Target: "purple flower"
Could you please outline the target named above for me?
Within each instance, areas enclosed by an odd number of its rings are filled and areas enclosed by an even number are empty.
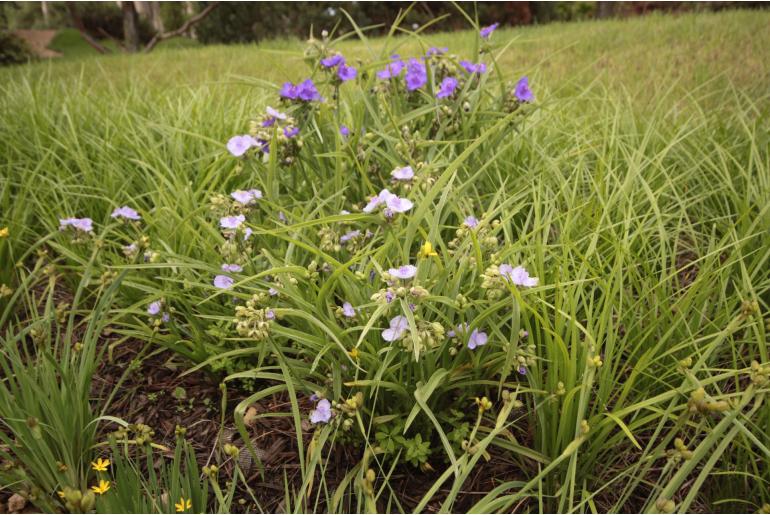
[[[317,402],[319,399],[318,395],[315,393],[313,393],[309,398],[310,401],[313,402]]]
[[[354,79],[356,76],[357,72],[356,68],[342,64],[339,67],[337,71],[337,75],[341,81],[345,82]]]
[[[321,97],[314,83],[311,79],[307,79],[301,83],[297,85],[298,90],[297,93],[298,98],[305,101],[320,101]]]
[[[495,30],[499,27],[499,23],[494,23],[494,24],[484,27],[480,30],[480,34],[481,38],[486,39],[488,39]]]
[[[284,128],[283,132],[285,137],[290,139],[297,135],[300,131],[301,130],[297,127],[293,126],[288,126]]]
[[[285,82],[282,86],[281,90],[279,92],[279,96],[283,98],[290,99],[298,99],[298,86],[296,86],[290,82]]]
[[[160,301],[155,301],[150,304],[149,305],[147,309],[147,313],[152,316],[159,314],[162,308],[162,302]]]
[[[213,283],[215,287],[222,289],[229,289],[234,285],[234,281],[231,277],[224,275],[217,275],[214,279]]]
[[[462,324],[461,324],[456,327],[456,330],[452,330],[448,331],[447,336],[451,338],[453,338],[459,334],[466,334],[470,326],[467,322]]]
[[[531,277],[525,268],[520,266],[513,268],[510,264],[503,263],[498,268],[502,277],[508,280],[513,284],[518,286],[531,287],[537,286],[539,279],[536,277]]]
[[[395,296],[391,291],[386,291],[385,295],[385,299],[388,304],[392,302],[394,300]]]
[[[356,316],[355,311],[350,302],[344,302],[342,308],[343,315],[349,318],[352,318]]]
[[[281,211],[278,214],[278,220],[282,222],[282,223],[286,223],[287,221],[285,214]]]
[[[342,236],[340,238],[340,243],[344,243],[350,240],[359,236],[360,236],[361,232],[360,230],[354,230],[348,232]]]
[[[310,422],[314,424],[323,423],[328,423],[332,416],[331,406],[330,402],[326,399],[321,399],[317,404],[314,410],[310,411]]]
[[[59,220],[60,224],[59,230],[65,230],[69,226],[70,226],[77,230],[84,232],[92,232],[93,228],[93,223],[92,219],[88,218],[66,218]]]
[[[221,270],[225,272],[238,273],[243,271],[241,270],[243,270],[241,266],[237,264],[224,264],[221,266]]]
[[[474,216],[473,217],[472,215],[465,218],[464,223],[467,227],[472,229],[478,227],[479,223],[478,219]]]
[[[285,120],[287,119],[287,115],[267,105],[266,110],[267,114],[273,119]]]
[[[405,67],[405,63],[402,60],[398,59],[398,55],[392,56],[393,61],[387,65],[385,69],[377,72],[376,74],[379,79],[383,80],[387,80],[391,78],[398,77],[401,73]]]
[[[243,241],[248,241],[251,236],[252,236],[253,232],[254,231],[250,228],[248,226],[244,231]]]
[[[382,336],[385,341],[392,342],[397,340],[403,336],[409,326],[408,320],[404,315],[399,315],[390,320],[389,327],[382,332]]]
[[[271,287],[272,288],[269,288],[268,292],[270,296],[275,296],[279,293],[275,288]]]
[[[398,197],[395,195],[390,195],[386,200],[387,209],[393,212],[398,213],[403,213],[410,210],[413,206],[413,203],[409,200],[405,198]]]
[[[471,333],[467,345],[467,347],[472,350],[476,349],[477,347],[485,345],[488,341],[488,337],[486,333],[478,330],[479,329],[474,329]]]
[[[390,275],[399,279],[409,279],[415,276],[417,271],[416,267],[412,265],[404,265],[397,268],[391,268],[387,271]]]
[[[481,74],[485,73],[487,68],[485,63],[477,63],[475,64],[466,60],[462,60],[464,61],[460,61],[460,65],[469,73]]]
[[[521,102],[534,102],[534,95],[530,89],[527,76],[523,76],[516,84],[514,93],[517,99]]]
[[[245,220],[245,216],[241,214],[241,215],[222,217],[220,220],[220,227],[226,229],[237,229]]]
[[[526,366],[522,365],[520,365],[518,369],[519,374],[524,375],[526,375],[527,371],[527,370]]]
[[[425,64],[415,58],[411,58],[407,65],[407,73],[405,78],[408,91],[413,91],[419,89],[427,83],[427,74]]]
[[[406,166],[402,167],[397,167],[391,172],[391,176],[396,180],[408,181],[414,178],[414,174],[413,170],[411,166]]]
[[[322,65],[327,68],[331,68],[335,67],[339,65],[344,65],[346,59],[339,53],[328,57],[321,60]]]
[[[450,77],[445,77],[442,81],[440,85],[439,90],[436,95],[437,98],[446,98],[451,96],[454,92],[458,85],[457,79]]]
[[[251,147],[259,145],[258,143],[251,135],[236,135],[229,139],[226,146],[229,152],[236,157],[242,157]]]
[[[140,220],[141,218],[137,211],[127,206],[122,206],[124,207],[117,208],[112,212],[111,217],[113,218],[117,218],[119,217],[131,220]]]
[[[266,309],[265,315],[266,319],[270,320],[274,320],[275,318],[275,313],[272,309],[268,309],[267,311]]]
[[[436,47],[432,47],[430,48],[429,48],[426,54],[427,57],[442,55],[449,51],[447,47],[438,48]]]
[[[339,133],[344,137],[346,137],[346,138],[350,136],[350,129],[345,125],[341,125],[339,129]]]
[[[169,313],[165,312],[163,312],[161,317],[161,321],[165,323],[169,322],[170,318],[170,317]]]
[[[230,195],[234,200],[243,205],[248,205],[253,203],[257,200],[262,198],[263,196],[262,192],[257,189],[252,189],[250,190],[239,190],[233,191]]]

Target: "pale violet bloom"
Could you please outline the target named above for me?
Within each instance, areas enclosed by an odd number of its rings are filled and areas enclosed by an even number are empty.
[[[149,305],[147,309],[147,313],[152,316],[158,315],[161,311],[162,307],[162,302],[160,301],[155,301],[150,304]]]
[[[237,229],[245,220],[245,216],[241,214],[241,215],[222,217],[220,220],[220,227],[227,229]]]
[[[314,424],[323,423],[328,423],[332,416],[331,406],[330,402],[326,399],[321,399],[317,404],[314,410],[310,411],[310,422]]]
[[[348,232],[340,237],[340,243],[344,243],[350,240],[359,236],[360,236],[361,232],[360,230],[354,230]]]
[[[363,213],[370,213],[377,207],[382,204],[385,204],[386,208],[392,212],[399,213],[403,213],[409,210],[413,207],[413,203],[409,200],[405,198],[401,198],[385,189],[384,189],[376,196],[371,198],[368,203],[363,209]]]
[[[266,110],[267,113],[270,117],[281,120],[285,120],[287,119],[287,115],[267,105]]]
[[[531,277],[525,268],[521,266],[513,267],[507,263],[503,263],[498,268],[502,277],[508,280],[513,284],[518,286],[531,287],[537,286],[539,279],[536,277]]]
[[[227,149],[234,157],[242,157],[251,147],[259,145],[255,138],[249,135],[236,135],[229,139],[227,143]]]
[[[214,279],[213,283],[215,287],[222,289],[228,289],[232,287],[235,281],[230,277],[225,275],[217,275]]]
[[[137,211],[127,206],[123,206],[114,210],[111,215],[112,218],[123,218],[131,220],[140,220],[141,218]]]
[[[491,25],[484,27],[480,30],[480,36],[484,39],[488,39],[495,30],[499,27],[499,23],[496,22]]]
[[[451,338],[458,336],[458,334],[466,334],[469,329],[469,325],[466,321],[466,323],[461,324],[456,327],[456,330],[452,330],[448,331],[447,336]]]
[[[389,327],[382,332],[382,336],[385,341],[392,342],[397,340],[403,336],[409,326],[407,317],[399,315],[390,320]]]
[[[275,318],[275,313],[272,309],[268,309],[265,313],[265,317],[269,320],[274,320]]]
[[[408,181],[414,178],[414,172],[411,166],[400,167],[396,168],[391,172],[391,176],[396,180]]]
[[[478,330],[479,329],[474,329],[471,333],[467,345],[467,347],[472,350],[477,348],[477,347],[485,345],[488,341],[488,337],[486,333]]]
[[[65,230],[69,225],[77,230],[85,232],[92,232],[93,228],[93,223],[92,219],[88,218],[67,218],[59,220],[60,224],[59,230]]]
[[[221,270],[225,272],[238,273],[243,271],[241,270],[243,270],[241,266],[237,264],[224,264],[221,266]]]
[[[253,230],[252,229],[247,227],[244,231],[244,234],[243,241],[248,241],[251,236],[252,236],[253,232]]]
[[[270,288],[269,288],[268,292],[270,296],[274,296],[278,295],[279,291],[272,287]]]
[[[416,267],[412,265],[406,265],[396,268],[391,268],[387,271],[390,275],[399,279],[409,279],[415,276],[417,271]]]
[[[257,200],[261,199],[263,195],[261,191],[257,189],[252,189],[250,190],[239,190],[233,191],[230,195],[234,200],[243,205],[248,205],[253,203]]]
[[[478,227],[479,223],[478,219],[474,216],[473,217],[472,215],[465,218],[464,223],[467,227],[472,229]]]
[[[344,316],[351,318],[355,317],[356,314],[354,309],[350,302],[344,302],[342,306],[342,311]]]

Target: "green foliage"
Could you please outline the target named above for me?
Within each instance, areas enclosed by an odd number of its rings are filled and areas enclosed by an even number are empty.
[[[285,511],[406,511],[389,478],[400,466],[434,469],[413,511],[590,511],[758,509],[769,500],[767,375],[768,249],[768,61],[752,59],[770,47],[754,12],[715,16],[642,20],[496,32],[484,54],[475,32],[423,38],[420,34],[354,44],[323,40],[306,53],[286,42],[257,49],[210,48],[188,52],[201,60],[194,70],[178,54],[126,57],[8,74],[0,104],[5,130],[0,145],[6,171],[1,191],[17,200],[0,218],[10,229],[13,247],[23,253],[41,240],[65,266],[62,279],[76,285],[81,274],[123,273],[112,326],[122,334],[172,349],[221,376],[227,390],[252,386],[234,413],[243,433],[248,405],[283,391],[291,406],[277,415],[294,421],[298,435],[307,434],[308,396],[318,393],[331,401],[332,422],[313,426],[311,439],[296,438],[300,484],[286,485]],[[423,95],[374,80],[394,51],[408,57],[450,42],[452,55],[439,60]],[[302,129],[298,141],[270,132],[271,152],[236,160],[223,145],[232,134],[262,135],[265,104],[285,110]],[[432,94],[442,73],[455,73],[458,58],[483,59],[492,69],[477,82],[466,80],[457,98],[438,102]],[[306,78],[305,58],[327,101],[322,107],[276,103],[280,82]],[[385,186],[415,202],[414,209],[391,219],[361,212],[367,198]],[[339,87],[316,66],[319,57],[337,49],[359,68],[358,82]],[[517,471],[485,494],[470,496],[467,489],[495,457]],[[332,446],[344,444],[361,457],[337,485],[324,481]],[[521,289],[498,280],[500,263],[524,264],[541,284]],[[57,225],[64,216],[91,216],[96,234],[75,241]],[[528,73],[538,103],[511,105],[506,84]],[[218,227],[219,216],[243,212],[252,238],[231,240]],[[217,290],[211,282],[225,260],[243,265],[232,290]],[[486,345],[470,351],[466,338],[447,335],[464,321],[490,335]],[[261,188],[265,197],[247,210],[227,197],[235,189]],[[409,262],[418,266],[417,278],[390,286],[385,270]],[[404,338],[387,342],[381,335],[396,314],[408,317]],[[411,164],[419,178],[409,187],[390,183],[391,169]],[[141,211],[140,224],[111,220],[111,210],[126,203]],[[373,234],[347,244],[339,237],[353,228]],[[159,300],[170,320],[146,313]],[[470,213],[483,222],[474,232],[462,222]],[[345,300],[357,309],[353,319],[340,311]],[[417,257],[428,240],[438,255]],[[386,289],[396,289],[393,303],[381,302]],[[338,134],[342,123],[353,129],[349,139]],[[93,89],[96,76],[109,87]],[[137,253],[122,251],[137,242]]]
[[[33,54],[24,40],[10,32],[0,31],[0,66],[7,66],[17,64],[27,63],[34,58]]]

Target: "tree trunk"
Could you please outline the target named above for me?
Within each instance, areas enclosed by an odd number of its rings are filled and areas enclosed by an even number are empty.
[[[123,27],[125,46],[129,52],[137,52],[139,48],[138,17],[136,9],[133,1],[123,1],[121,5],[123,14]]]
[[[50,19],[48,2],[44,0],[41,3],[41,9],[45,28],[49,28],[50,24]]]
[[[598,1],[597,4],[597,19],[604,19],[613,17],[615,13],[616,2],[610,1]]]
[[[191,1],[184,1],[185,12],[187,17],[189,18],[193,17],[196,13],[196,9]],[[186,36],[193,39],[197,39],[197,34],[194,26],[192,26],[187,30]]]

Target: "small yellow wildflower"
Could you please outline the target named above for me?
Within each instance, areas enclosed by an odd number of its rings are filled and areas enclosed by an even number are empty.
[[[92,486],[91,489],[93,492],[100,495],[106,493],[110,488],[110,481],[100,480],[98,486]]]
[[[107,468],[110,464],[111,463],[109,459],[104,460],[100,457],[101,458],[98,458],[96,462],[92,462],[91,464],[94,471],[101,472],[106,472]]]
[[[58,496],[63,499],[65,496],[65,492],[63,491],[57,491]]]
[[[8,227],[3,227],[5,228],[0,229],[0,238],[7,238],[9,235],[9,231]]]
[[[177,512],[183,512],[187,509],[191,509],[192,507],[192,503],[190,498],[186,500],[182,497],[180,497],[180,501],[179,503],[175,503],[175,507]]]
[[[358,348],[355,347],[350,351],[348,353],[352,359],[357,360],[359,356],[359,352]]]
[[[437,252],[434,249],[431,243],[426,241],[422,246],[418,254],[418,257],[423,258],[438,256]]]

